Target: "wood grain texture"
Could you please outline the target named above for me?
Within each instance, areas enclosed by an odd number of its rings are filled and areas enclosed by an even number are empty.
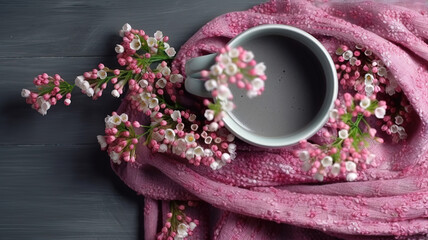
[[[103,133],[103,118],[119,106],[120,100],[114,99],[108,92],[96,102],[76,91],[73,96],[71,107],[65,107],[62,103],[50,109],[47,116],[43,117],[29,107],[20,96],[20,89],[31,86],[33,77],[44,72],[51,74],[59,73],[64,79],[74,81],[75,76],[93,68],[100,62],[116,67],[113,47],[121,40],[116,33],[127,22],[152,34],[159,29],[170,36],[172,46],[178,48],[205,23],[217,16],[227,12],[246,9],[263,1],[259,0],[223,0],[209,1],[187,0],[160,0],[156,1],[128,0],[124,1],[102,0],[49,0],[34,1],[28,0],[0,0],[0,198],[0,239],[142,239],[142,198],[126,187],[111,171],[107,155],[100,151],[96,141],[96,135]]]

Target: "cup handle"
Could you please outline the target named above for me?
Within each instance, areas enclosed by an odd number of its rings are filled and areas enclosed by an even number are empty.
[[[215,58],[217,54],[211,54],[202,56],[190,59],[186,63],[185,69],[186,75],[186,79],[184,83],[186,91],[190,93],[201,97],[208,98],[213,98],[210,92],[206,91],[202,77],[200,73],[203,70],[208,70],[215,62]]]

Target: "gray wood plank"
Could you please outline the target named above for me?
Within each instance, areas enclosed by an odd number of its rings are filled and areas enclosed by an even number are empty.
[[[1,158],[0,165],[1,172],[0,179],[0,239],[100,239],[105,237],[112,239],[137,239],[139,230],[138,221],[139,216],[138,205],[142,197],[137,197],[135,193],[124,187],[110,169],[109,162],[104,153],[100,153],[95,145],[86,146],[42,146],[0,147]]]
[[[3,32],[0,36],[0,57],[6,58],[17,57],[50,56],[98,56],[113,55],[111,49],[115,46],[114,42],[119,40],[117,33],[123,24],[127,22],[152,34],[159,29],[171,37],[171,44],[179,46],[204,24],[220,14],[236,10],[244,10],[263,1],[257,0],[219,1],[173,1],[169,0],[147,1],[135,0],[115,1],[111,0],[101,1],[86,1],[80,0],[72,1],[66,0],[46,1],[13,0],[15,1],[0,1],[0,28]]]

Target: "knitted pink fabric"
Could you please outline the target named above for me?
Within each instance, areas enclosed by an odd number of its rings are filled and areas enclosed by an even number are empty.
[[[160,154],[152,154],[148,148],[142,145],[138,148],[136,164],[112,165],[114,170],[127,185],[145,197],[145,239],[153,239],[159,230],[160,217],[166,216],[168,200],[201,200],[201,204],[190,211],[189,215],[202,221],[190,239],[329,239],[333,236],[348,239],[390,239],[396,237],[428,238],[428,69],[428,20],[427,5],[389,5],[381,3],[363,2],[357,3],[290,1],[275,0],[254,7],[248,11],[227,13],[209,22],[192,37],[181,49],[174,64],[183,71],[185,63],[189,58],[217,51],[233,37],[245,30],[257,25],[271,23],[291,25],[307,31],[321,41],[332,55],[339,43],[360,44],[369,48],[382,59],[406,95],[415,110],[412,127],[408,132],[408,141],[397,144],[387,141],[383,144],[373,144],[370,151],[376,154],[375,166],[360,172],[356,182],[326,178],[321,185],[301,169],[301,162],[292,155],[293,147],[278,149],[260,149],[238,141],[238,158],[216,172],[207,167],[193,167],[172,156]],[[124,101],[118,111],[128,113],[133,120],[145,121],[144,116],[130,112],[128,102]],[[315,140],[322,141],[321,136],[316,136]]]

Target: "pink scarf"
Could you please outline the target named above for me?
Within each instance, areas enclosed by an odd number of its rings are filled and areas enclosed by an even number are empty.
[[[273,150],[258,148],[239,142],[237,159],[216,172],[207,167],[193,167],[172,156],[151,153],[147,147],[141,145],[138,150],[136,164],[112,165],[114,170],[127,185],[140,194],[145,196],[144,222],[145,226],[145,239],[154,239],[159,229],[158,225],[168,210],[168,200],[200,200],[200,204],[187,214],[201,221],[201,225],[197,227],[191,239],[327,239],[328,235],[349,239],[389,239],[393,236],[411,236],[428,237],[428,76],[428,19],[427,4],[403,6],[366,2],[354,3],[317,3],[300,0],[291,1],[274,0],[241,12],[232,12],[218,17],[205,25],[182,47],[175,62],[177,68],[184,70],[184,64],[189,58],[217,51],[236,35],[247,29],[260,24],[284,24],[298,27],[318,38],[332,54],[339,43],[359,44],[367,47],[380,57],[394,76],[415,110],[413,128],[408,130],[408,141],[397,144],[387,141],[383,144],[374,144],[370,151],[376,154],[376,166],[360,172],[357,181],[350,182],[327,179],[322,184],[316,184],[316,180],[301,170],[301,162],[291,154],[294,147]],[[128,102],[124,100],[118,112],[128,112],[131,119],[144,121],[144,116],[132,114],[128,107]]]

